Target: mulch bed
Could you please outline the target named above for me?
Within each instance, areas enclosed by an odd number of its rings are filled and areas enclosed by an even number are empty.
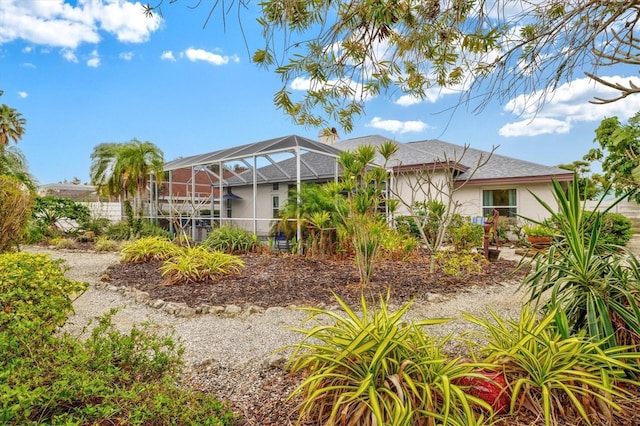
[[[193,308],[202,305],[234,305],[243,306],[252,305],[266,308],[276,306],[325,306],[335,304],[333,291],[350,305],[359,304],[362,289],[356,267],[352,260],[321,260],[286,254],[252,254],[241,256],[246,267],[239,273],[197,283],[166,284],[159,270],[160,262],[132,264],[122,263],[112,266],[107,270],[103,280],[114,286],[129,286],[148,292],[152,298],[185,303]],[[401,304],[413,298],[420,300],[431,294],[449,294],[463,292],[474,286],[491,286],[510,280],[521,278],[525,271],[515,271],[518,263],[513,261],[501,260],[487,263],[480,274],[452,276],[440,272],[430,273],[428,257],[423,257],[402,261],[382,261],[376,264],[371,283],[363,290],[368,299],[375,298],[390,292],[390,304]]]

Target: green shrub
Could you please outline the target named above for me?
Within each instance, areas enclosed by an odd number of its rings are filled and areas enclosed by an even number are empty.
[[[100,318],[90,337],[84,343],[67,336],[51,339],[45,343],[31,341],[22,335],[31,347],[19,358],[10,359],[8,366],[0,371],[4,380],[0,381],[0,423],[12,425],[37,424],[161,424],[194,424],[226,426],[234,424],[234,416],[222,403],[210,395],[189,390],[180,385],[180,373],[182,369],[182,348],[176,345],[171,337],[152,334],[146,327],[140,328],[134,327],[127,335],[115,329],[111,321],[113,311]]]
[[[97,238],[94,245],[94,250],[97,252],[111,252],[118,251],[121,245],[116,241],[112,240],[107,237],[102,236]]]
[[[121,221],[116,223],[112,223],[105,229],[104,234],[109,238],[113,240],[128,240],[131,236],[131,224],[127,221]],[[171,233],[160,226],[145,220],[141,225],[140,230],[140,237],[152,237],[150,236],[161,237],[168,240],[174,239]]]
[[[70,295],[86,290],[87,284],[67,279],[64,275],[66,270],[62,261],[52,260],[47,255],[39,255],[23,252],[0,254],[0,354],[0,364],[10,358],[9,354],[14,344],[23,344],[19,341],[27,337],[29,341],[37,342],[39,336],[50,335],[66,321],[67,315],[73,311]]]
[[[85,205],[76,202],[70,199],[51,196],[36,197],[36,203],[33,212],[33,217],[46,231],[44,232],[55,234],[61,232],[75,232],[83,227],[90,221],[91,215],[89,208]]]
[[[56,249],[72,249],[76,247],[76,241],[70,238],[56,238],[51,240],[51,245],[55,246]]]
[[[469,315],[464,317],[481,330],[478,340],[485,344],[472,343],[479,351],[475,356],[481,358],[483,363],[492,364],[495,370],[502,371],[506,377],[511,401],[510,411],[514,414],[533,412],[534,416],[544,417],[545,425],[557,425],[562,420],[582,417],[588,425],[595,418],[613,419],[614,412],[620,414],[622,409],[618,402],[631,400],[632,396],[625,388],[638,385],[638,381],[626,379],[639,372],[634,363],[626,363],[626,359],[637,359],[639,355],[628,353],[629,347],[619,346],[603,350],[600,342],[589,338],[583,333],[571,336],[562,334],[559,329],[566,329],[565,325],[557,326],[556,319],[560,319],[561,323],[566,321],[555,309],[539,320],[526,304],[518,320],[503,319],[491,312],[490,318],[479,318]],[[620,424],[616,421],[607,424]]]
[[[165,280],[168,284],[196,282],[208,280],[217,276],[229,274],[237,272],[244,267],[244,262],[238,257],[234,255],[217,251],[213,253],[202,247],[196,247],[194,248],[185,248],[176,255],[165,261],[160,269]]]
[[[480,273],[488,261],[484,257],[481,253],[467,251],[467,250],[455,251],[457,252],[445,251],[441,251],[435,254],[437,263],[446,275],[455,276],[466,276]]]
[[[182,348],[175,344],[171,336],[152,335],[147,328],[133,328],[128,335],[115,329],[111,321],[114,310],[100,318],[90,337],[84,343],[60,333],[59,329],[72,311],[72,296],[86,288],[86,284],[64,278],[63,261],[52,261],[48,256],[20,252],[0,255],[0,364],[0,425],[56,424],[75,425],[103,424],[134,425],[201,425],[232,426],[235,418],[221,402],[206,394],[187,390],[180,382]]]
[[[381,247],[385,257],[389,259],[403,261],[408,259],[415,254],[419,246],[419,241],[415,238],[411,236],[405,235],[392,228],[386,228],[384,235],[381,242]]]
[[[160,237],[145,237],[134,241],[124,243],[121,250],[121,260],[128,263],[138,263],[154,261],[164,261],[176,255],[180,252],[180,248],[170,241]]]
[[[605,244],[610,244],[624,246],[629,242],[633,234],[633,225],[632,221],[623,215],[618,213],[608,212],[602,215],[601,222],[599,239]],[[586,221],[590,223],[592,214],[585,211]],[[591,234],[591,229],[587,228],[584,232],[588,238]]]
[[[452,219],[452,221],[448,228],[448,235],[456,251],[468,251],[475,247],[482,246],[484,235],[484,231],[482,225],[476,224],[464,219],[461,216],[457,215]]]
[[[256,235],[246,230],[237,227],[227,226],[223,226],[210,232],[206,239],[202,242],[202,246],[212,250],[233,254],[237,254],[248,253],[256,251],[262,244],[258,239]]]
[[[29,191],[18,180],[5,176],[0,176],[0,253],[7,251],[12,247],[16,247],[23,239],[26,235],[25,228],[33,207],[33,198]]]
[[[436,424],[474,425],[483,422],[483,415],[474,412],[472,406],[476,405],[491,410],[487,403],[465,393],[454,381],[473,374],[474,364],[448,360],[442,351],[442,342],[436,342],[423,331],[423,327],[448,321],[443,319],[428,319],[406,325],[402,318],[409,308],[410,302],[396,311],[390,311],[385,300],[381,298],[379,310],[369,311],[363,296],[359,315],[336,296],[344,313],[316,308],[303,308],[317,325],[310,329],[292,329],[304,335],[303,341],[295,346],[288,366],[292,372],[306,372],[305,379],[290,397],[301,395],[303,399],[299,420],[309,420],[314,424],[351,425],[401,425],[430,424],[429,419]]]

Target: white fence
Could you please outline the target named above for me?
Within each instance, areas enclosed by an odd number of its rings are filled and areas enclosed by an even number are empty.
[[[634,201],[623,201],[614,206],[610,211],[613,213],[617,213],[621,214],[630,219],[636,219],[640,220],[640,204]],[[609,207],[615,201],[611,200],[612,201],[605,200],[599,206],[598,210],[603,210]],[[597,204],[597,201],[587,201],[585,206],[586,210],[594,210]]]
[[[91,210],[92,217],[97,218],[106,218],[113,222],[119,222],[123,217],[121,208],[121,204],[118,202],[81,202],[79,203],[85,205]]]

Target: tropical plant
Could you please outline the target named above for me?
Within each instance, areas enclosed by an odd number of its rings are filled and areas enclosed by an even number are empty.
[[[25,131],[26,119],[22,117],[22,114],[18,112],[13,108],[11,108],[5,104],[1,104],[0,107],[0,152],[7,147],[10,141],[17,143],[23,136]]]
[[[101,236],[96,239],[94,246],[94,250],[97,252],[110,252],[119,251],[120,247],[119,242],[108,238],[109,237]]]
[[[630,240],[633,234],[633,222],[623,214],[608,212],[601,215],[600,238],[603,244],[609,244],[621,246],[625,246]],[[586,220],[589,224],[591,221],[590,216],[591,212],[585,212],[586,216]],[[592,231],[588,228],[585,230],[586,236],[590,236]]]
[[[554,233],[552,228],[546,224],[540,223],[535,224],[527,224],[523,226],[523,231],[527,236],[542,237],[553,237]]]
[[[445,340],[438,343],[426,334],[423,327],[448,321],[444,319],[428,319],[407,324],[402,318],[412,304],[407,304],[395,311],[391,311],[386,300],[381,296],[379,309],[370,311],[363,295],[359,314],[336,295],[336,299],[343,312],[310,307],[303,309],[316,324],[312,329],[293,328],[305,338],[294,346],[288,367],[292,373],[305,371],[306,377],[290,396],[302,395],[302,401],[299,422],[308,419],[319,424],[348,425],[417,425],[421,424],[472,425],[481,423],[483,417],[473,411],[472,406],[477,405],[490,410],[488,404],[465,393],[454,381],[473,374],[477,365],[456,360],[449,361],[441,350]]]
[[[23,153],[16,146],[10,146],[0,150],[0,176],[6,176],[13,177],[32,191],[36,191],[36,183],[35,179],[28,171],[28,166],[27,161]]]
[[[493,365],[492,370],[502,372],[506,378],[511,400],[510,411],[515,414],[531,410],[534,416],[543,417],[546,425],[557,425],[561,419],[581,418],[589,425],[596,417],[616,425],[612,418],[623,410],[617,401],[628,400],[633,396],[627,389],[628,385],[637,386],[639,382],[627,378],[639,372],[632,360],[638,360],[638,355],[629,353],[630,346],[602,347],[601,342],[588,337],[583,332],[573,335],[564,334],[560,329],[566,330],[561,312],[554,309],[538,320],[534,311],[526,304],[517,319],[505,319],[491,312],[489,318],[480,318],[465,314],[463,318],[481,329],[473,334],[475,338],[470,340],[475,360]],[[556,321],[562,323],[559,328]]]
[[[538,201],[552,215],[559,237],[553,240],[547,252],[537,252],[532,260],[532,270],[520,286],[529,292],[529,301],[543,306],[548,310],[560,310],[566,313],[571,331],[576,334],[585,329],[590,337],[598,341],[605,341],[607,348],[626,343],[631,339],[640,344],[640,309],[638,305],[638,296],[640,289],[640,262],[624,247],[604,243],[601,238],[602,218],[607,211],[586,214],[579,195],[578,183],[575,179],[566,191],[558,181],[553,181],[553,194],[558,207],[558,212],[534,194]]]
[[[260,248],[263,244],[259,240],[257,236],[251,232],[237,227],[229,226],[222,226],[211,231],[205,240],[200,244],[207,249],[233,254],[244,254],[254,252]]]
[[[91,218],[91,212],[87,206],[76,202],[72,199],[50,196],[37,197],[32,216],[36,223],[43,227],[44,234],[51,235],[57,235],[63,232],[74,231],[84,228]]]
[[[122,261],[129,263],[138,263],[154,261],[164,261],[180,253],[181,248],[165,238],[159,237],[145,237],[137,240],[124,243],[120,252]]]
[[[92,162],[90,172],[91,180],[100,195],[121,197],[127,210],[127,216],[130,221],[132,236],[139,235],[143,210],[143,201],[152,173],[158,183],[162,182],[164,162],[162,151],[151,142],[144,142],[134,139],[126,143],[105,143],[97,145],[91,155]],[[131,196],[134,204],[129,205]]]
[[[17,180],[7,176],[0,176],[0,253],[7,251],[13,246],[17,246],[27,235],[26,230],[26,226],[33,207],[33,195]]]
[[[160,270],[167,284],[199,282],[212,279],[218,276],[232,274],[240,271],[244,266],[244,262],[238,256],[231,254],[217,251],[211,252],[203,247],[183,248],[178,254],[177,254],[166,260],[160,268]]]

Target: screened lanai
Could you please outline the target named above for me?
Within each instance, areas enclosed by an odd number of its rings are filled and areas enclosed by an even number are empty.
[[[184,233],[196,241],[202,240],[213,226],[231,225],[243,227],[260,236],[267,236],[265,230],[272,227],[279,206],[274,205],[285,200],[289,189],[296,188],[299,192],[302,181],[326,181],[338,178],[338,167],[336,159],[341,151],[327,144],[296,135],[292,135],[177,159],[164,164],[165,176],[160,188],[155,184],[151,195],[150,218],[167,221],[171,231]],[[302,231],[298,228],[298,240]]]

